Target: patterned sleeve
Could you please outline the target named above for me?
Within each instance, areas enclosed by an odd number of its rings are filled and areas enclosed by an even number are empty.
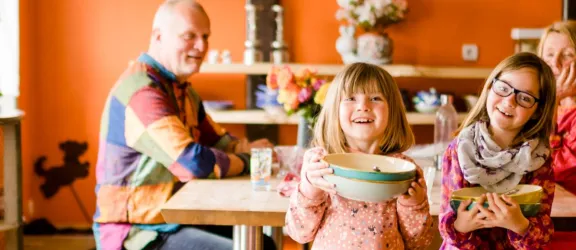
[[[554,226],[550,215],[554,197],[555,187],[553,168],[550,165],[550,158],[546,164],[536,171],[532,173],[532,178],[527,178],[526,184],[538,185],[543,187],[543,193],[540,212],[536,216],[527,218],[530,223],[525,235],[519,235],[512,231],[508,230],[508,237],[512,245],[517,249],[543,249],[550,241],[554,232]]]
[[[405,243],[406,249],[425,249],[432,243],[433,235],[433,220],[430,214],[430,209],[428,199],[425,199],[421,204],[413,206],[407,206],[403,205],[399,202],[397,202],[397,207],[398,223],[401,235]],[[402,155],[400,158],[410,161],[415,164],[413,160],[408,157]],[[423,174],[421,168],[417,166],[419,175],[423,178]]]
[[[233,153],[237,144],[238,144],[238,140],[229,134],[225,129],[215,122],[212,119],[206,111],[201,99],[197,93],[190,87],[188,90],[190,95],[192,96],[194,100],[198,100],[196,104],[198,108],[198,127],[201,132],[200,143],[203,145],[208,145],[228,153]]]
[[[458,160],[457,153],[457,139],[455,139],[448,147],[443,156],[442,169],[442,185],[441,190],[442,198],[439,217],[439,230],[445,244],[450,245],[462,250],[469,249],[476,249],[476,246],[480,245],[481,240],[474,232],[462,233],[455,230],[454,223],[457,217],[456,213],[450,208],[450,197],[453,190],[456,190],[464,187],[464,181]]]
[[[287,233],[292,239],[301,244],[310,242],[314,239],[322,221],[326,210],[329,205],[330,199],[327,193],[322,197],[318,199],[310,199],[303,195],[300,190],[300,184],[298,190],[291,195],[289,208],[286,214],[286,225]]]
[[[148,156],[167,167],[169,171],[181,181],[188,181],[195,178],[201,178],[214,177],[218,178],[226,176],[231,166],[245,165],[239,157],[235,157],[215,148],[206,147],[194,141],[189,132],[181,121],[167,94],[158,88],[153,87],[144,67],[140,63],[135,63],[130,67],[138,67],[127,84],[121,84],[115,92],[117,101],[110,105],[118,105],[124,108],[125,135],[126,145]]]

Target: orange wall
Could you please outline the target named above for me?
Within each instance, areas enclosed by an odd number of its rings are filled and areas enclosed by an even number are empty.
[[[27,112],[23,128],[24,192],[25,215],[29,218],[46,217],[56,225],[86,225],[70,190],[65,188],[49,201],[40,196],[39,186],[44,180],[34,175],[32,169],[33,161],[42,154],[48,157],[47,166],[62,164],[62,153],[58,148],[58,143],[68,139],[87,141],[90,147],[82,160],[89,160],[93,171],[96,160],[100,113],[108,91],[129,60],[146,50],[153,13],[161,0],[148,1],[136,0],[100,0],[96,1],[74,0],[44,1],[21,0],[21,72],[22,76],[20,106]],[[390,34],[394,42],[394,63],[408,64],[467,66],[494,66],[497,62],[513,52],[513,43],[510,38],[511,27],[541,27],[561,18],[561,1],[517,0],[434,0],[409,0],[410,10],[406,21],[390,28]],[[334,18],[336,0],[285,0],[286,36],[293,61],[311,63],[340,63],[340,58],[333,47],[338,36],[338,24]],[[241,61],[245,28],[243,0],[202,0],[212,20],[213,35],[210,41],[212,48],[230,50],[234,61]],[[244,108],[244,75],[221,76],[213,75],[199,75],[192,78],[195,87],[206,100],[229,99],[235,101],[237,108]],[[399,79],[399,85],[413,91],[434,86],[443,91],[454,89],[458,93],[475,93],[482,80],[453,80]],[[94,187],[94,174],[86,179],[75,181],[74,186],[92,215],[95,206]],[[476,43],[479,48],[479,62],[466,64],[460,57],[462,43]],[[280,144],[295,143],[296,126],[281,126]],[[416,133],[420,142],[429,141],[430,126],[417,126]],[[236,135],[244,136],[243,125],[225,126]],[[26,206],[31,199],[34,203],[34,215]]]

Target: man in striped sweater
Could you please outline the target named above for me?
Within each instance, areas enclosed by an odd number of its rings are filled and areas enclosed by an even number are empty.
[[[97,167],[97,183],[96,187],[97,205],[93,227],[98,249],[232,249],[232,240],[219,235],[231,236],[232,227],[220,228],[216,234],[197,227],[165,224],[159,208],[175,193],[177,184],[199,178],[222,178],[248,172],[250,147],[272,147],[268,140],[263,139],[251,143],[233,138],[222,128],[212,121],[205,111],[200,98],[187,81],[190,76],[198,71],[207,51],[210,32],[210,21],[202,6],[191,0],[168,0],[159,7],[154,19],[149,50],[129,65],[109,93],[101,119],[100,138]],[[266,248],[274,248],[270,238],[265,238]]]

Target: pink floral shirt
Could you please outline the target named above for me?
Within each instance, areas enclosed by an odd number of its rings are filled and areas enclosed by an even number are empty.
[[[384,249],[425,249],[431,244],[433,221],[429,211],[429,205],[427,199],[421,204],[409,207],[402,205],[395,199],[377,203],[350,200],[336,195],[326,195],[316,200],[307,199],[299,190],[291,195],[290,206],[286,216],[286,228],[291,238],[300,243],[305,243],[315,240],[311,249],[365,249],[369,250]],[[413,161],[402,154],[395,154],[390,156]]]
[[[468,233],[460,233],[454,229],[454,223],[457,217],[455,213],[450,206],[450,198],[452,191],[466,187],[479,186],[471,184],[465,180],[458,161],[457,147],[457,138],[449,146],[444,155],[442,167],[442,201],[440,209],[439,222],[439,231],[444,241],[440,249],[456,249],[467,250],[471,249],[488,250],[501,250],[514,249],[518,250],[539,249],[543,249],[549,242],[554,231],[554,227],[550,216],[554,195],[555,185],[553,172],[550,159],[541,167],[536,171],[525,174],[519,184],[531,184],[543,186],[543,194],[541,204],[541,210],[536,216],[527,218],[530,222],[529,228],[524,235],[520,235],[512,231],[502,228],[479,229]]]
[[[556,182],[572,193],[576,194],[576,106],[571,105],[569,106],[559,106],[557,112],[557,118],[556,129],[551,136],[553,166]]]

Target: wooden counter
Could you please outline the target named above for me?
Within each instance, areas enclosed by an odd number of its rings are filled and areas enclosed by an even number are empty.
[[[276,191],[276,187],[281,181],[273,177],[271,187],[271,191],[253,191],[251,182],[247,176],[243,176],[219,180],[199,180],[191,181],[184,185],[162,208],[162,214],[167,222],[187,224],[231,225],[276,226],[284,226],[285,214],[288,208],[289,200],[279,195]]]
[[[285,214],[289,203],[288,199],[277,195],[276,188],[280,180],[273,178],[271,191],[253,191],[248,176],[243,176],[220,180],[197,180],[186,183],[163,207],[162,213],[167,222],[187,224],[238,225],[236,224],[283,226]],[[552,217],[576,217],[576,196],[557,184],[552,209]],[[437,172],[432,192],[432,200],[430,212],[434,216],[438,216],[441,198],[440,172]]]

